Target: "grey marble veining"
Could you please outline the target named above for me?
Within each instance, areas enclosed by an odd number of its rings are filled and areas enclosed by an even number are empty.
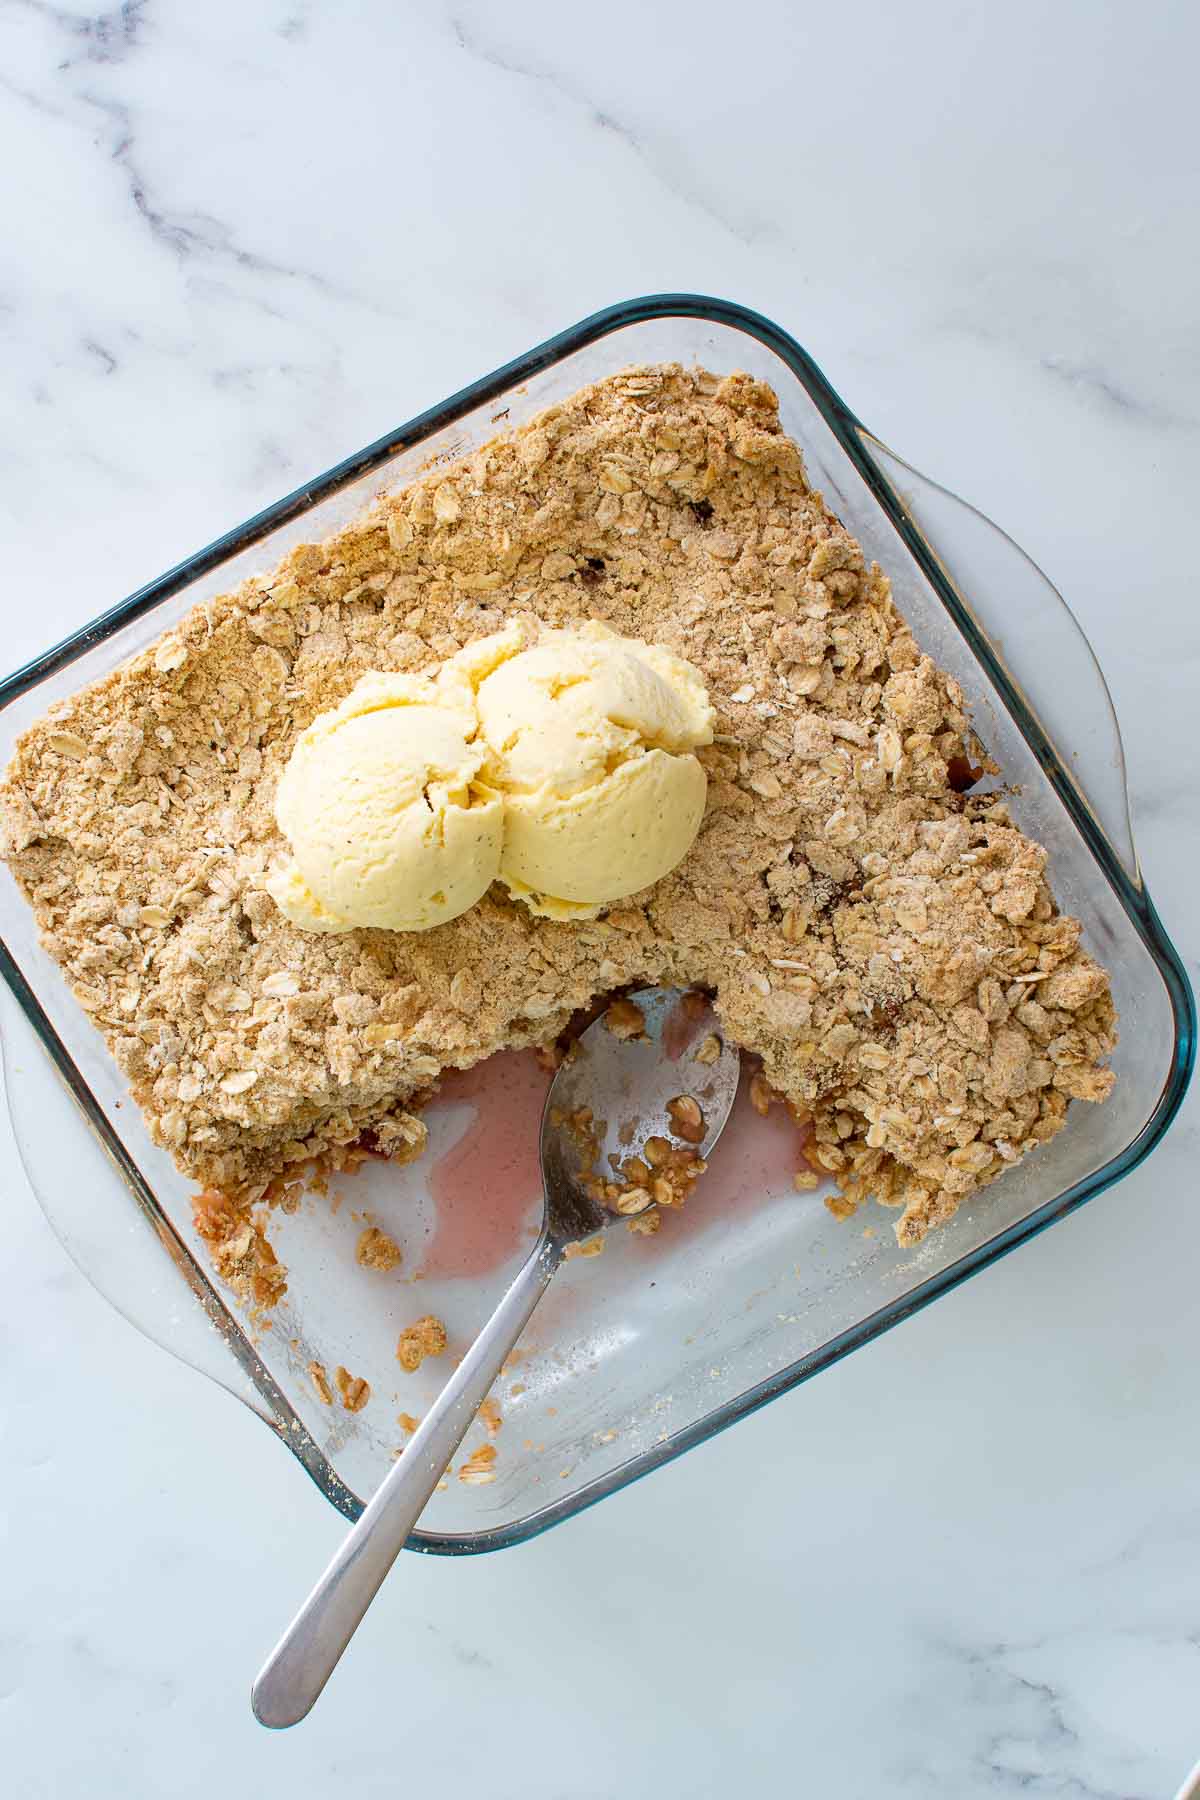
[[[1200,36],[1194,9],[1151,0],[1134,17],[1110,0],[983,7],[848,5],[483,5],[136,0],[106,9],[0,0],[0,138],[6,174],[0,265],[4,665],[13,667],[241,517],[537,339],[619,296],[669,287],[727,293],[780,319],[881,437],[1003,523],[1052,575],[1095,643],[1122,717],[1140,852],[1159,908],[1196,971],[1197,815],[1194,734],[1200,631],[1192,541],[1200,476],[1200,283],[1192,90]],[[250,1413],[140,1338],[88,1288],[45,1228],[3,1124],[5,1308],[0,1309],[0,1558],[0,1756],[14,1797],[440,1791],[561,1800],[788,1792],[911,1800],[1149,1800],[1170,1795],[1200,1750],[1200,1466],[1195,1433],[1195,1204],[1200,1138],[1194,1101],[1160,1152],[1129,1181],[882,1341],[673,1467],[526,1549],[459,1564],[407,1557],[312,1721],[282,1740],[257,1732],[245,1703],[250,1674],[337,1534],[338,1521]]]

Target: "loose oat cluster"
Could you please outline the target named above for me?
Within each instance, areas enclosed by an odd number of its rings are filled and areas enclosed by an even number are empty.
[[[426,1358],[436,1358],[445,1352],[448,1340],[444,1322],[432,1315],[425,1315],[400,1333],[396,1353],[397,1359],[407,1373],[415,1373]]]
[[[391,1236],[378,1227],[368,1226],[360,1234],[356,1247],[356,1260],[361,1266],[386,1273],[398,1267],[402,1260],[402,1251]]]
[[[371,1386],[364,1378],[353,1376],[344,1366],[338,1365],[335,1371],[334,1379],[343,1409],[352,1412],[362,1411],[371,1398]],[[307,1371],[318,1399],[322,1405],[333,1406],[333,1393],[325,1366],[316,1360],[308,1362]]]
[[[835,1176],[848,1206],[870,1193],[900,1209],[900,1241],[914,1243],[973,1190],[1060,1129],[1069,1100],[1105,1098],[1115,1019],[1105,974],[1080,947],[1080,925],[1059,913],[1044,878],[1045,852],[1016,829],[1000,799],[958,792],[975,774],[960,690],[921,651],[890,602],[888,584],[808,486],[798,451],[780,430],[774,394],[754,379],[664,367],[639,368],[594,386],[389,500],[325,543],[298,547],[274,574],[206,604],[125,667],[61,705],[22,739],[3,789],[6,854],[77,997],[103,1032],[156,1136],[195,1180],[228,1199],[228,1237],[240,1241],[248,1206],[315,1157],[336,1157],[365,1137],[384,1153],[416,1154],[425,1129],[410,1105],[445,1066],[465,1067],[505,1046],[548,1043],[576,1008],[623,984],[669,982],[713,989],[725,1032],[761,1057],[765,1079],[814,1122],[807,1155]],[[675,650],[700,666],[719,714],[705,821],[693,851],[669,877],[584,926],[536,919],[496,888],[468,914],[425,934],[306,935],[283,919],[263,883],[286,854],[271,812],[275,782],[300,732],[370,670],[424,670],[515,615],[559,627],[588,617]]]

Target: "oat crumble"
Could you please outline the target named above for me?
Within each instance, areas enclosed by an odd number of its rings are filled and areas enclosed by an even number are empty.
[[[812,1123],[808,1161],[837,1180],[846,1210],[870,1194],[899,1209],[898,1238],[912,1245],[974,1190],[1061,1129],[1069,1101],[1105,1099],[1116,1023],[1107,980],[1045,884],[1046,852],[1015,827],[1001,798],[969,789],[990,765],[970,736],[960,688],[925,656],[891,603],[888,584],[812,489],[763,383],[669,365],[636,369],[584,389],[527,424],[387,499],[325,543],[299,545],[272,574],[204,604],[119,670],[61,703],[22,737],[1,790],[4,852],[78,1001],[102,1031],[155,1137],[204,1188],[197,1217],[221,1275],[255,1303],[269,1306],[287,1283],[250,1208],[279,1198],[313,1158],[337,1159],[361,1142],[403,1161],[420,1152],[426,1132],[413,1104],[444,1067],[467,1067],[505,1046],[549,1046],[575,1010],[622,986],[668,983],[712,989],[724,1034],[761,1057],[764,1079]],[[271,812],[275,783],[300,732],[370,670],[423,670],[513,616],[553,627],[591,618],[674,649],[701,667],[719,716],[704,823],[692,851],[672,874],[583,927],[536,918],[496,887],[470,913],[427,933],[306,934],[287,923],[263,885],[286,852]],[[628,1219],[630,1230],[656,1231],[658,1213]]]

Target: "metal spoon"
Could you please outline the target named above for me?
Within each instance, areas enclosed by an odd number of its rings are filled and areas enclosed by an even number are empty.
[[[541,1125],[541,1155],[546,1213],[537,1245],[269,1657],[252,1688],[252,1710],[262,1725],[278,1729],[296,1723],[310,1711],[409,1535],[568,1248],[622,1220],[621,1213],[589,1196],[581,1183],[592,1173],[606,1181],[656,1137],[707,1157],[727,1121],[738,1086],[739,1053],[722,1039],[714,1013],[698,996],[671,989],[649,989],[629,997],[643,1016],[641,1035],[623,1038],[616,1029],[637,1021],[610,1011],[586,1029],[552,1083]],[[701,1116],[697,1122],[693,1107],[672,1107],[681,1098],[695,1101]]]

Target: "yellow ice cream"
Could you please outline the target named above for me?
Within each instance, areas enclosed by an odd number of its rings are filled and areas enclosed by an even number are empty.
[[[625,638],[596,623],[544,633],[536,644],[504,659],[477,684],[479,729],[491,755],[486,778],[504,797],[505,819],[500,879],[535,912],[560,918],[593,916],[600,907],[653,884],[680,862],[697,836],[706,801],[706,775],[693,750],[712,741],[714,715],[702,678],[695,667],[661,647]]]
[[[307,931],[338,932],[366,926],[405,931],[424,930],[454,918],[475,904],[498,877],[535,912],[556,918],[593,917],[602,906],[655,883],[685,856],[698,831],[706,800],[706,775],[693,750],[712,741],[713,712],[699,671],[667,650],[592,625],[546,632],[530,646],[528,630],[518,624],[464,647],[430,676],[374,674],[364,677],[340,705],[317,718],[300,737],[277,785],[274,814],[293,857],[265,883],[286,917]]]
[[[475,739],[476,727],[469,682],[438,683],[413,676],[376,674],[365,677],[339,706],[318,717],[300,737],[278,783],[275,816],[291,847],[293,862],[268,878],[267,886],[286,917],[309,931],[338,932],[365,926],[397,930],[424,930],[456,917],[478,901],[499,872],[504,819],[502,802],[479,778],[486,751]]]

